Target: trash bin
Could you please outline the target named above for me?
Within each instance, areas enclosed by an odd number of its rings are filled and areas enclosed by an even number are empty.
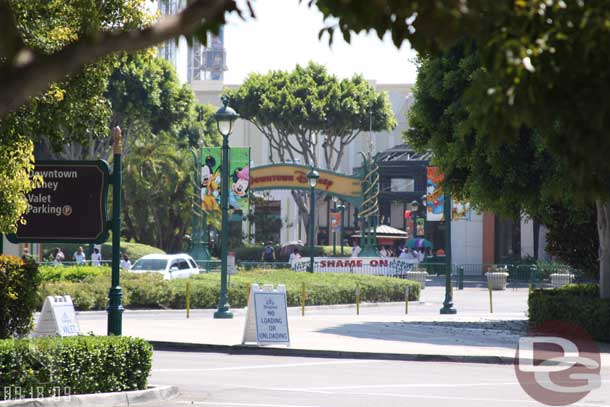
[[[429,274],[425,271],[409,271],[405,273],[405,279],[413,281],[420,283],[422,289],[424,289],[426,284],[426,279],[428,275]]]
[[[552,287],[561,287],[566,285],[572,283],[573,279],[574,279],[574,275],[569,273],[554,273],[550,275]]]
[[[507,272],[494,271],[486,273],[486,278],[487,276],[488,283],[491,283],[492,290],[506,290],[507,280],[509,273]]]

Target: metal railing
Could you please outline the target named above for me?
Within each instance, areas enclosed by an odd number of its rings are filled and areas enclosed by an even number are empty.
[[[216,272],[220,272],[221,268],[221,261],[219,260],[200,260],[194,259],[197,264],[199,268],[201,273]]]
[[[237,263],[238,268],[245,270],[264,269],[290,269],[292,265],[288,262],[270,262],[248,261],[241,261]]]
[[[64,261],[60,262],[50,261],[43,261],[38,263],[39,265],[44,266],[69,266],[73,267],[86,266],[93,266],[92,261],[88,259],[83,263],[78,263],[75,261]],[[111,266],[112,260],[100,260],[101,266]]]

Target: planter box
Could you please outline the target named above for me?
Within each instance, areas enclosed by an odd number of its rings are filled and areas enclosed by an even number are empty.
[[[552,287],[561,287],[566,285],[572,283],[574,276],[573,274],[565,273],[555,273],[550,275]]]
[[[507,272],[488,272],[486,274],[488,282],[492,282],[491,283],[492,290],[505,290],[507,283],[507,279],[509,275]]]
[[[413,281],[420,283],[422,289],[426,288],[425,287],[426,281],[428,274],[426,271],[410,271],[405,273],[405,279]]]

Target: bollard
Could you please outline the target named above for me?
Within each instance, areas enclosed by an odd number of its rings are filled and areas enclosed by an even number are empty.
[[[359,315],[360,301],[360,288],[358,284],[356,287],[355,293],[356,297],[356,314]]]
[[[463,290],[464,286],[463,284],[464,282],[464,266],[460,266],[458,270],[458,290]]]
[[[305,314],[305,309],[306,295],[306,291],[305,282],[302,283],[301,303],[301,313],[303,317]]]
[[[409,287],[408,284],[405,288],[405,315],[408,315],[408,311],[409,297]]]
[[[493,308],[492,291],[492,282],[490,279],[488,282],[489,297],[490,307],[490,313],[494,314],[493,313]]]
[[[537,267],[536,265],[532,265],[530,270],[531,275],[530,276],[530,287],[531,289],[535,289],[536,287],[536,277]]]
[[[186,286],[186,318],[189,319],[190,317],[190,282],[187,281]]]

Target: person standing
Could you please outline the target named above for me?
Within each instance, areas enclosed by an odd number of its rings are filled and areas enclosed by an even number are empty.
[[[82,247],[79,247],[77,251],[74,253],[73,257],[76,263],[76,265],[84,265],[86,261],[86,256]]]
[[[361,249],[357,241],[354,240],[353,244],[351,257],[358,257],[361,250]]]
[[[383,257],[388,257],[389,254],[387,249],[386,246],[382,246],[381,250],[379,252],[380,256]]]
[[[94,266],[101,266],[101,253],[100,253],[98,248],[94,248],[94,250],[92,254],[91,255],[91,264]]]
[[[63,261],[65,258],[64,254],[59,247],[55,249],[54,253],[54,257],[53,264],[56,265],[61,265]]]
[[[294,248],[293,252],[291,253],[289,259],[289,263],[294,270],[295,264],[301,257],[300,253],[298,248]]]
[[[131,263],[127,255],[126,254],[122,254],[120,263],[120,267],[124,270],[129,270],[131,266]]]

